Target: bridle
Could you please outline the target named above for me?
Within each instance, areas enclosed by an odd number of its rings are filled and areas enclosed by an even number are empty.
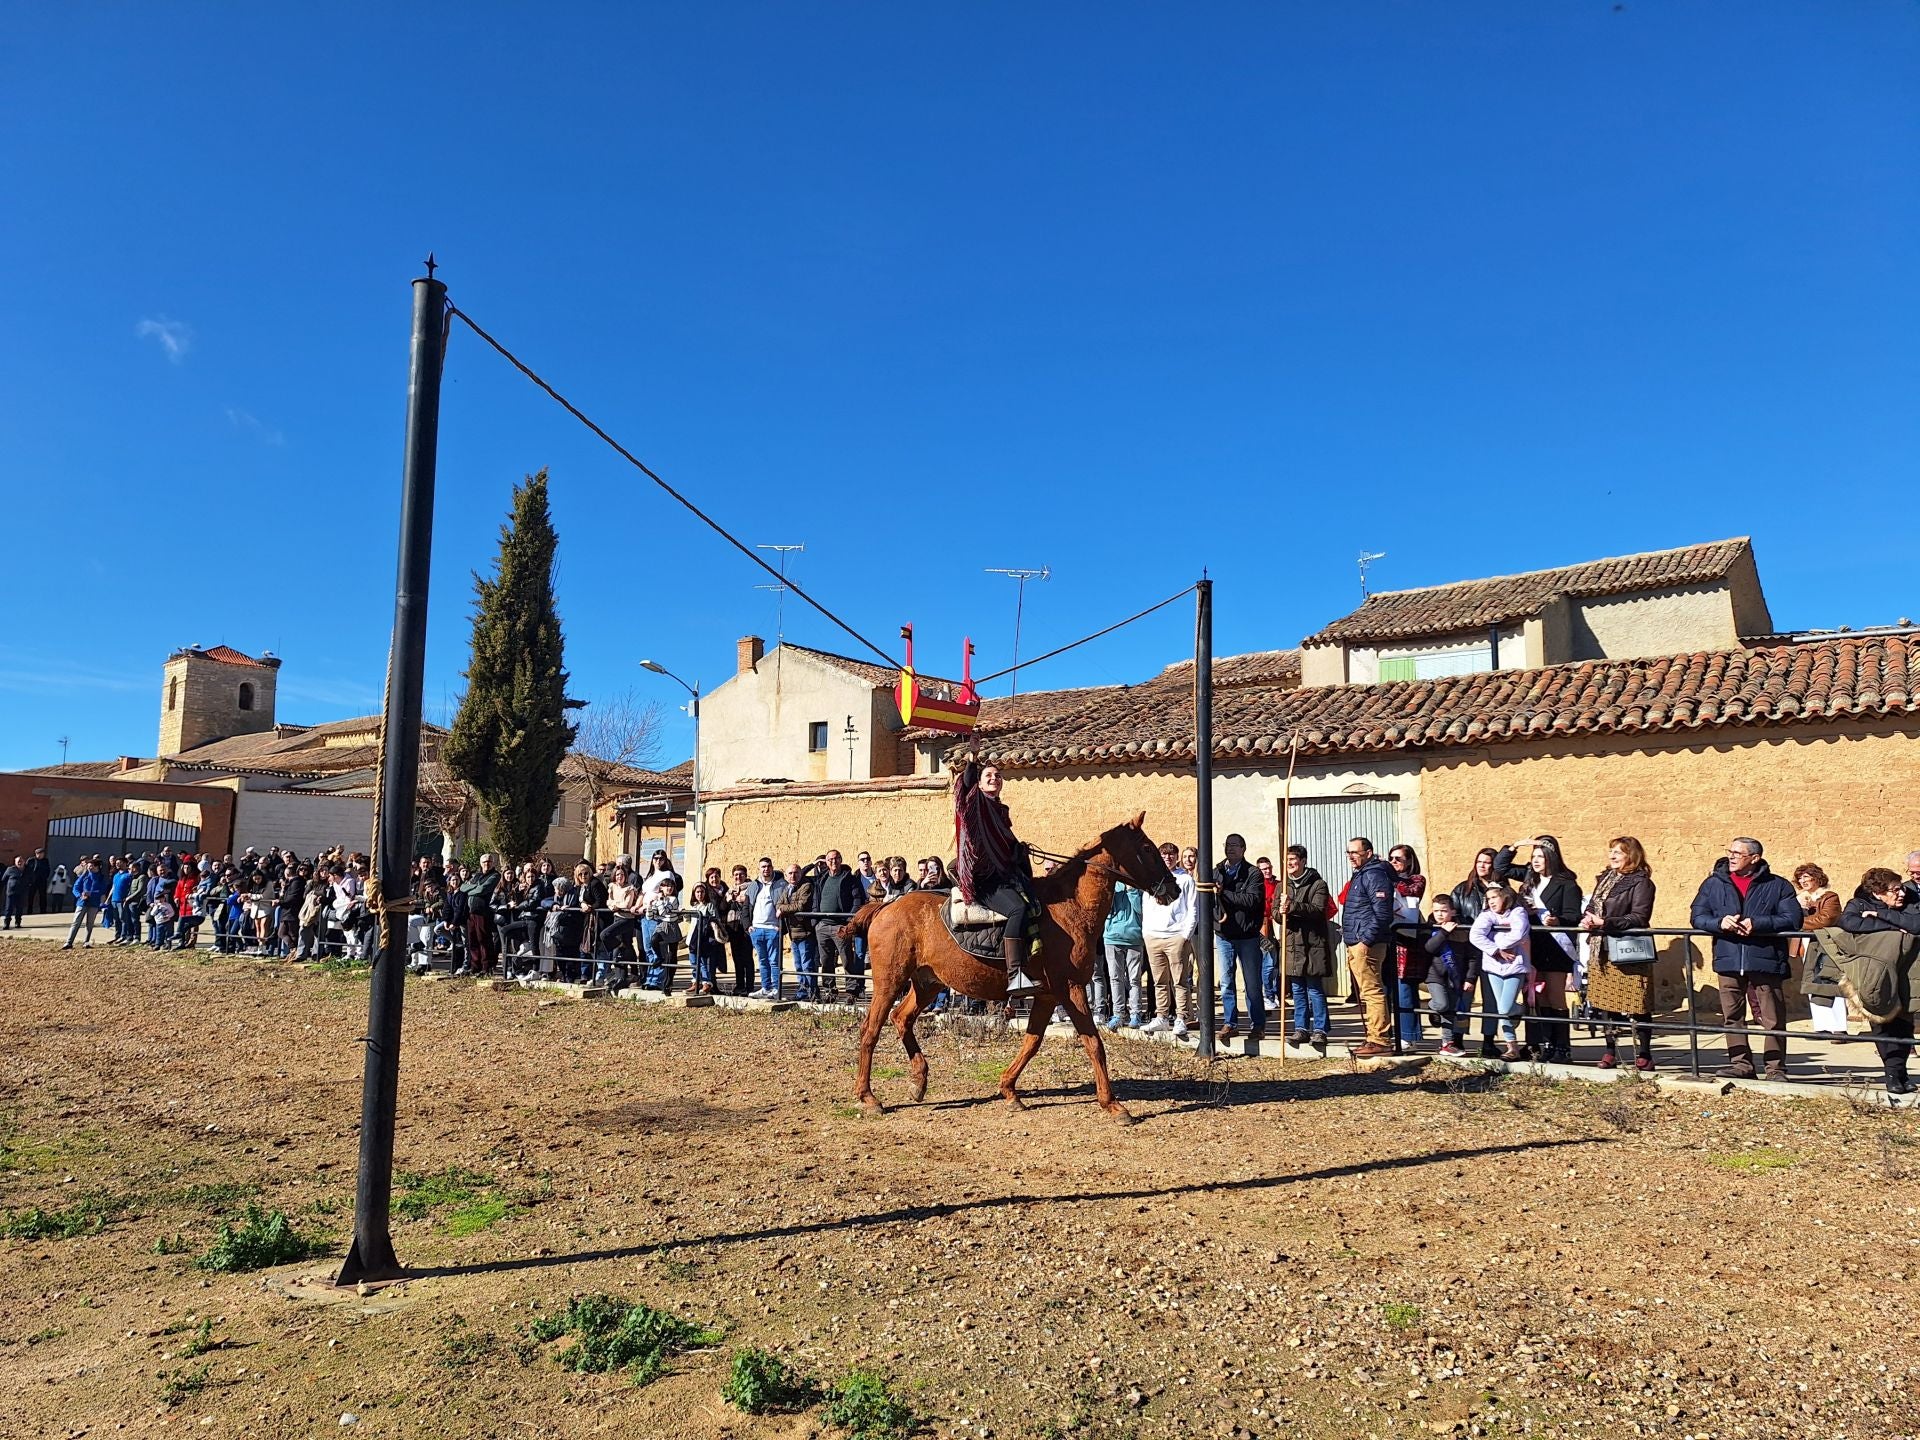
[[[1120,883],[1136,889],[1146,890],[1112,864],[1090,858],[1103,847],[1097,844],[1070,855],[1047,851],[1029,844],[1027,848],[1030,855],[1043,859],[1052,860],[1062,865],[1081,863],[1094,873],[1107,876]]]

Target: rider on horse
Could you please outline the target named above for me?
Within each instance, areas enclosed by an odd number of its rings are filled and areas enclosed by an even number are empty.
[[[998,766],[969,759],[955,779],[954,798],[956,841],[955,879],[963,899],[1005,916],[1007,924],[1003,941],[1009,1000],[1038,993],[1040,987],[1024,971],[1038,929],[1040,909],[1031,887],[1028,847],[1014,836],[1008,809],[1001,799],[1002,779]]]

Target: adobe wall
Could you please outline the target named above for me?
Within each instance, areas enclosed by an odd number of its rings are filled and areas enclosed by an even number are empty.
[[[1904,854],[1920,845],[1920,817],[1911,798],[1920,790],[1920,737],[1893,724],[1786,727],[1718,734],[1653,749],[1640,748],[1647,737],[1527,743],[1428,755],[1422,782],[1427,847],[1422,856],[1431,887],[1449,888],[1468,872],[1474,851],[1546,831],[1556,835],[1586,887],[1604,866],[1607,841],[1619,834],[1634,834],[1646,848],[1657,886],[1655,925],[1686,925],[1696,889],[1737,834],[1761,839],[1770,864],[1785,874],[1808,859],[1822,866],[1844,898],[1850,895],[1864,869],[1879,864],[1904,872]],[[1662,969],[1677,988],[1680,964],[1668,957]]]
[[[706,865],[729,870],[736,862],[754,870],[760,856],[769,855],[780,867],[793,860],[806,862],[833,846],[849,859],[862,848],[876,855],[903,854],[912,862],[932,853],[948,859],[952,853],[952,811],[950,795],[943,789],[780,797],[702,803]]]

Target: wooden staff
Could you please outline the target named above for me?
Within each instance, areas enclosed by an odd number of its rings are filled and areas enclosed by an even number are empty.
[[[1287,1007],[1290,990],[1285,972],[1290,888],[1287,866],[1287,848],[1289,843],[1291,792],[1297,757],[1297,735],[1292,735],[1289,744],[1289,761],[1284,788],[1280,835],[1281,843],[1281,888],[1282,906],[1276,962],[1278,976],[1279,1028],[1282,1045],[1280,1067],[1284,1072],[1287,1056]]]

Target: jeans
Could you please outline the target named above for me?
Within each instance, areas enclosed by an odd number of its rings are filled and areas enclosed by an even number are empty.
[[[1429,979],[1427,983],[1428,997],[1428,1010],[1440,1034],[1442,1044],[1457,1044],[1458,1032],[1455,1024],[1452,988],[1447,982]]]
[[[798,983],[797,990],[798,998],[805,1000],[815,1000],[819,999],[818,962],[814,935],[796,935],[791,938],[791,946]]]
[[[1419,1009],[1420,999],[1420,981],[1399,978],[1396,983],[1397,1024],[1400,1043],[1405,1047],[1415,1047],[1419,1042],[1421,1029]]]
[[[1262,964],[1261,968],[1262,992],[1270,1006],[1276,1005],[1278,998],[1278,965],[1277,942],[1272,940],[1265,940],[1262,946]]]
[[[3,908],[0,908],[0,928],[20,928],[22,924],[25,901],[24,891],[15,891],[6,895]]]
[[[90,904],[75,910],[66,941],[66,946],[71,948],[84,920],[85,930],[85,944],[90,948],[98,911],[96,907]]]
[[[1325,1034],[1329,1027],[1328,1005],[1322,977],[1289,978],[1289,985],[1295,1029]]]
[[[1141,995],[1137,975],[1144,966],[1145,955],[1143,946],[1110,943],[1105,943],[1103,962],[1094,968],[1092,1002],[1095,1019],[1102,1020],[1123,1015],[1136,1023],[1141,1019]]]
[[[749,933],[755,957],[759,988],[777,995],[781,985],[781,939],[779,929],[771,927],[753,927]]]
[[[1246,1031],[1257,1036],[1265,1031],[1265,1005],[1261,970],[1263,958],[1258,934],[1234,939],[1215,936],[1217,962],[1220,969],[1219,983],[1225,1027],[1233,1028],[1236,1023],[1236,959],[1239,979],[1244,983],[1246,995]]]
[[[1515,1018],[1520,1012],[1520,997],[1526,975],[1501,976],[1483,972],[1483,980],[1493,990],[1493,1003],[1490,1008],[1498,1013],[1498,1035],[1507,1044],[1518,1044]]]
[[[649,950],[649,966],[645,973],[644,987],[666,993],[671,993],[677,969],[678,944],[659,934],[657,930]]]

